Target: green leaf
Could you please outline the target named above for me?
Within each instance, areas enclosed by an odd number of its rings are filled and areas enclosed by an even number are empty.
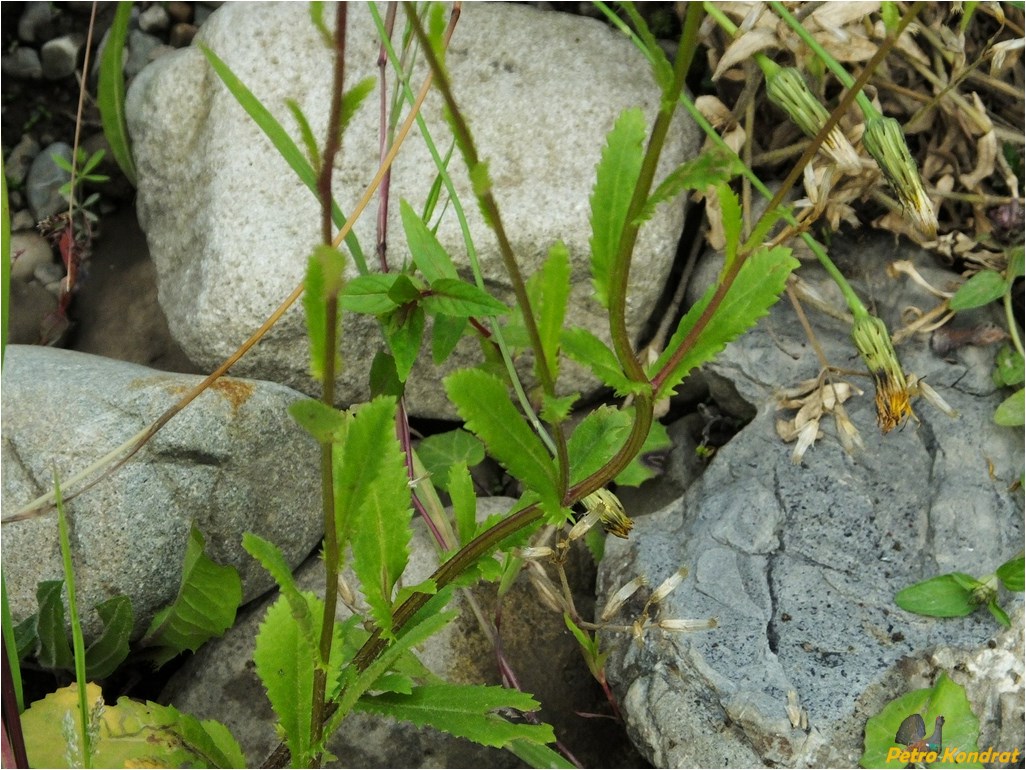
[[[727,184],[720,184],[717,188],[717,195],[721,211],[721,219],[725,240],[724,252],[725,256],[724,271],[729,268],[737,256],[743,223],[740,201]]]
[[[153,767],[240,768],[246,766],[245,758],[238,744],[224,726],[213,720],[201,721],[172,707],[149,702],[143,703],[121,696],[115,705],[105,705],[99,717],[98,732],[100,739],[93,744],[92,767]],[[32,767],[67,767],[69,750],[64,732],[56,727],[77,710],[77,687],[73,684],[60,689],[33,703],[21,717],[27,752]],[[88,696],[91,702],[103,702],[103,693],[98,685],[89,683]]]
[[[639,453],[623,471],[615,477],[616,484],[627,486],[638,486],[647,480],[657,475],[644,461],[647,456],[653,453],[661,452],[671,447],[672,443],[664,425],[658,422],[654,422]]]
[[[395,360],[397,374],[401,382],[405,383],[419,354],[422,341],[425,321],[424,309],[415,305],[411,310],[401,308],[388,316],[385,325],[385,332],[391,352]]]
[[[561,336],[563,351],[572,359],[586,366],[606,385],[614,389],[617,395],[624,396],[634,391],[636,385],[623,372],[619,362],[612,350],[590,331],[582,327],[574,327],[563,331]]]
[[[343,94],[340,107],[340,132],[344,133],[353,118],[359,110],[365,100],[373,91],[375,87],[375,80],[374,76],[368,76],[355,84]]]
[[[423,284],[419,279],[415,279],[410,275],[406,273],[401,273],[396,275],[395,280],[389,290],[389,297],[397,306],[401,306],[420,301],[422,293]]]
[[[672,66],[662,47],[651,32],[643,15],[639,13],[633,3],[625,2],[620,6],[630,20],[644,46],[644,51],[652,67],[653,76],[660,89],[664,94],[672,87],[674,79]]]
[[[1001,274],[991,270],[983,270],[970,277],[955,293],[949,300],[949,305],[952,310],[959,311],[983,306],[1001,298],[1006,290],[1005,279]]]
[[[685,190],[702,190],[728,181],[736,172],[737,157],[717,150],[704,152],[674,169],[655,189],[634,221],[635,226],[639,226],[651,218],[660,204],[676,197]]]
[[[397,400],[403,396],[404,387],[398,376],[394,356],[383,350],[378,350],[372,362],[370,374],[370,383],[371,397],[375,398],[379,396],[391,396]]]
[[[424,438],[417,446],[417,455],[436,484],[443,486],[453,465],[462,464],[470,468],[484,460],[485,452],[481,441],[473,435],[462,429],[456,429],[451,431],[431,435]]]
[[[353,567],[375,619],[385,635],[390,635],[393,590],[406,565],[409,552],[411,508],[410,491],[403,453],[395,434],[396,401],[388,397],[380,397],[357,408],[344,445],[335,462],[335,487],[336,515],[344,525],[339,527],[340,532],[346,532],[351,538],[354,562]]]
[[[537,313],[537,325],[545,360],[553,381],[558,380],[559,368],[559,345],[570,291],[571,275],[568,250],[563,242],[557,242],[550,248],[548,257],[540,270],[528,280],[527,287],[532,309]],[[542,380],[536,359],[535,364],[536,378]]]
[[[302,399],[289,404],[288,411],[291,417],[320,443],[343,442],[349,421],[345,414],[322,402],[314,399]]]
[[[39,609],[36,620],[36,635],[39,640],[39,651],[36,657],[40,665],[47,668],[72,670],[75,666],[72,652],[68,642],[62,593],[64,584],[63,580],[40,581],[37,587],[37,601]]]
[[[32,655],[34,655],[38,644],[38,638],[36,629],[37,625],[38,612],[29,616],[16,625],[12,625],[15,641],[17,660],[21,661]],[[23,709],[24,705],[22,702],[21,706]],[[15,658],[12,654],[11,659]]]
[[[264,567],[278,585],[281,593],[289,604],[291,613],[301,631],[311,647],[316,647],[318,638],[310,608],[305,596],[296,583],[292,570],[278,546],[250,532],[245,532],[242,542],[244,549]]]
[[[972,601],[972,594],[953,573],[933,577],[903,589],[895,595],[895,601],[901,608],[913,613],[935,617],[963,617],[974,611],[975,605]]]
[[[451,257],[406,200],[400,200],[400,211],[407,242],[415,265],[430,283],[443,278],[458,279],[458,274]]]
[[[656,399],[671,395],[676,387],[692,369],[712,359],[731,341],[743,333],[768,312],[783,290],[788,276],[799,264],[791,255],[790,249],[782,247],[758,250],[744,262],[734,283],[727,292],[722,302],[692,348],[686,351],[680,360],[667,374],[656,394]],[[670,360],[712,299],[717,286],[710,286],[704,296],[683,317],[666,350],[649,369],[651,377],[670,364]]]
[[[372,273],[357,277],[347,282],[339,298],[339,306],[346,310],[374,315],[378,315],[395,310],[399,305],[389,297],[389,293],[400,274],[392,273]]]
[[[234,98],[264,133],[281,156],[315,197],[319,196],[316,171],[275,117],[256,97],[232,71],[230,67],[203,43],[196,43],[199,48]],[[350,232],[345,239],[345,243],[361,275],[365,275],[368,271],[365,258],[354,232]],[[335,226],[341,228],[345,223],[346,217],[333,199],[332,204],[332,219]]]
[[[627,219],[628,211],[641,168],[646,128],[644,113],[640,109],[634,108],[622,112],[607,138],[597,170],[596,182],[590,199],[592,236],[591,241],[591,271],[597,299],[604,307],[608,307],[609,277]]]
[[[426,312],[459,317],[504,315],[509,311],[506,306],[475,286],[456,279],[440,278],[431,283],[429,293],[425,294],[421,303]]]
[[[103,632],[86,650],[87,675],[89,679],[102,679],[113,673],[129,655],[129,642],[134,624],[134,615],[130,598],[124,595],[117,595],[95,607],[96,611],[99,615],[103,624]]]
[[[579,482],[599,469],[621,448],[630,432],[633,416],[632,409],[619,410],[610,406],[603,405],[596,408],[587,415],[576,428],[567,443],[567,449],[570,465],[570,484]]]
[[[311,709],[314,675],[320,656],[317,645],[313,644],[294,616],[291,605],[283,595],[268,610],[256,636],[253,658],[257,673],[265,687],[271,705],[277,716],[295,767],[307,767],[315,750],[311,743]],[[336,625],[332,649],[332,662],[328,665],[327,693],[335,689],[341,664],[342,639],[340,627]],[[320,617],[324,610],[322,601],[313,592],[303,592],[302,597],[314,617]]]
[[[1003,564],[997,569],[996,573],[1001,582],[1007,590],[1017,592],[1024,592],[1024,572],[1026,572],[1026,564],[1022,555]]]
[[[104,134],[111,148],[112,156],[133,187],[137,185],[137,173],[131,151],[131,146],[125,114],[125,81],[123,69],[123,60],[133,2],[119,2],[104,48],[100,64],[97,99]]]
[[[564,623],[577,640],[583,652],[583,656],[591,674],[598,682],[603,682],[605,677],[604,670],[605,662],[608,657],[608,653],[601,653],[597,636],[593,637],[588,633],[578,627],[569,614],[563,613]]]
[[[493,686],[435,684],[417,687],[408,695],[389,693],[361,698],[356,707],[359,711],[384,715],[410,722],[418,726],[429,726],[455,736],[468,739],[486,746],[502,748],[517,738],[542,744],[555,742],[555,737],[550,725],[515,724],[490,712],[499,709],[517,709],[523,711],[536,711],[540,706],[530,695],[516,690]]]
[[[1005,272],[1006,276],[1006,282],[1010,285],[1016,278],[1021,277],[1026,273],[1026,249],[1022,246],[1018,246],[1009,250],[1008,255],[1008,266]]]
[[[500,380],[482,371],[470,369],[455,372],[444,379],[446,392],[469,429],[483,441],[493,457],[513,475],[534,491],[538,492],[547,503],[558,505],[554,463],[540,440],[511,402],[505,386]]]
[[[458,462],[450,467],[446,483],[446,488],[449,492],[451,499],[458,537],[461,544],[466,544],[475,536],[477,524],[477,502],[472,479],[466,465]]]
[[[1010,345],[1006,343],[998,351],[995,358],[995,370],[993,374],[993,380],[997,386],[1012,386],[1022,383],[1026,377],[1026,369],[1022,355]]]
[[[932,734],[936,718],[942,715],[945,720],[942,732],[942,747],[957,748],[959,752],[976,752],[979,733],[979,721],[973,712],[963,689],[942,673],[933,688],[915,690],[892,701],[878,714],[867,721],[865,736],[865,749],[859,764],[867,768],[904,768],[909,762],[907,754],[904,762],[897,758],[898,752],[893,750],[907,751],[907,747],[896,743],[895,737],[903,720],[912,714],[921,714],[926,724],[927,733]],[[978,763],[946,761],[943,750],[935,761],[926,763],[932,768],[983,767]],[[888,761],[889,751],[894,758]]]
[[[217,565],[204,552],[204,540],[197,527],[192,527],[184,561],[182,581],[178,595],[172,605],[159,612],[154,618],[144,637],[147,646],[155,648],[149,653],[159,667],[186,650],[194,651],[210,638],[221,635],[234,623],[236,611],[242,600],[241,581],[235,567]]]
[[[468,323],[467,317],[444,315],[434,315],[432,333],[432,360],[438,366],[446,360],[455,348],[461,338]]]
[[[306,151],[309,162],[315,172],[319,172],[321,160],[318,145],[309,122],[298,103],[292,99],[286,99],[285,104],[292,114],[300,131],[300,135]]]
[[[1006,612],[997,604],[996,600],[991,600],[987,606],[992,615],[1000,624],[1006,628],[1010,628],[1011,626],[1010,620]]]
[[[323,381],[329,355],[335,355],[335,371],[341,370],[341,359],[338,347],[331,351],[326,350],[328,321],[327,312],[328,301],[337,296],[342,287],[345,263],[343,255],[337,250],[326,245],[318,244],[308,261],[303,300],[306,318],[311,360],[310,364],[312,377],[319,381]],[[334,338],[337,343],[341,335],[341,313],[336,313]]]
[[[1026,422],[1026,401],[1024,401],[1024,389],[1020,389],[1005,399],[997,408],[994,415],[994,422],[999,425],[1008,427],[1021,426]]]
[[[521,739],[514,739],[506,748],[530,767],[535,768],[566,768],[571,769],[576,767],[561,754],[548,746]]]
[[[547,422],[554,425],[559,424],[566,421],[574,405],[580,398],[581,394],[577,393],[573,393],[560,397],[550,396],[547,394],[542,394],[542,407],[540,411],[541,418]]]

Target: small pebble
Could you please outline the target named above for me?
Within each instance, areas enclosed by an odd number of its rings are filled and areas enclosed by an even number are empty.
[[[73,75],[77,66],[79,56],[84,44],[84,35],[73,33],[50,40],[42,46],[40,55],[41,59],[43,77],[49,80],[59,80]]]
[[[29,229],[15,232],[11,234],[10,242],[11,264],[11,280],[28,281],[34,277],[36,270],[40,265],[53,263],[53,253],[49,243],[44,237],[34,230]]]
[[[0,64],[3,75],[20,80],[38,80],[42,78],[43,72],[39,55],[35,49],[26,47],[18,47],[10,54],[3,55]]]
[[[166,4],[168,14],[173,21],[179,23],[186,23],[192,21],[193,13],[193,8],[191,3],[185,2],[173,1]]]
[[[37,155],[31,165],[27,176],[25,189],[28,199],[28,204],[33,213],[34,218],[38,221],[55,214],[66,208],[67,204],[59,192],[59,188],[70,180],[70,173],[57,165],[53,160],[52,155],[57,154],[70,161],[72,156],[71,146],[62,142],[57,142],[48,146]]]
[[[60,284],[65,275],[63,267],[51,261],[37,265],[33,273],[33,277],[38,283],[43,285],[47,290],[56,295],[59,293]]]
[[[14,231],[30,229],[34,228],[36,223],[30,211],[26,209],[19,209],[13,214],[11,221],[11,230]]]
[[[186,23],[178,23],[173,26],[170,33],[169,40],[170,45],[175,48],[180,48],[188,46],[192,41],[198,30],[194,25]]]
[[[24,134],[5,161],[4,166],[5,175],[10,186],[19,186],[24,182],[31,164],[40,149],[39,144],[29,134]]]
[[[201,27],[209,17],[221,4],[220,2],[198,2],[194,4],[194,17],[193,22],[197,27]]]
[[[138,19],[139,27],[143,32],[152,33],[165,31],[168,27],[170,23],[170,16],[162,4],[154,4],[145,10],[140,14]]]
[[[131,30],[128,37],[128,54],[124,68],[126,78],[131,78],[138,74],[151,60],[150,55],[154,49],[161,45],[161,40],[154,36],[138,30]]]
[[[42,43],[52,38],[55,34],[53,22],[54,11],[52,2],[29,2],[24,5],[24,10],[18,22],[18,36],[21,41],[28,43]]]

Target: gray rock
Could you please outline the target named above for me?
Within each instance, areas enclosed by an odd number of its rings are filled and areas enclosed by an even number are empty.
[[[75,72],[85,41],[84,35],[73,33],[60,36],[43,44],[40,53],[43,75],[46,80],[57,80],[72,76]]]
[[[212,387],[163,428],[135,458],[68,504],[79,596],[84,609],[122,592],[131,597],[140,633],[157,609],[171,601],[177,592],[189,529],[194,522],[204,534],[211,557],[239,568],[246,600],[269,589],[271,581],[241,547],[242,534],[250,530],[277,543],[294,566],[305,558],[320,538],[317,447],[285,412],[300,395],[281,385],[229,378]],[[3,373],[3,512],[7,517],[52,488],[55,469],[68,490],[70,477],[150,424],[201,378],[163,373],[148,368],[74,352],[36,347],[8,346]],[[2,541],[5,581],[16,621],[34,612],[37,582],[62,577],[54,510],[34,518],[4,524]],[[86,633],[95,634],[99,626],[95,613],[85,611]]]
[[[152,61],[151,53],[162,45],[161,40],[156,36],[137,30],[130,30],[128,44],[128,53],[125,63],[125,78],[133,78],[148,64]]]
[[[24,47],[18,47],[10,54],[5,55],[0,58],[0,66],[4,75],[18,80],[38,80],[42,78],[43,74],[42,66],[38,52],[34,48]]]
[[[49,320],[57,310],[57,297],[37,282],[12,281],[10,285],[10,302],[8,334],[8,345],[33,345],[40,344],[43,334],[44,321],[47,321],[46,328],[51,328]]]
[[[318,238],[316,202],[212,73],[202,54],[193,48],[165,58],[142,74],[130,88],[127,109],[139,171],[139,211],[159,275],[161,300],[176,340],[199,365],[208,366],[225,358],[302,279],[306,256]],[[608,338],[607,325],[588,278],[588,201],[605,135],[622,109],[639,104],[652,116],[658,101],[643,58],[624,38],[595,21],[510,4],[465,5],[447,60],[458,99],[472,125],[482,158],[488,159],[505,226],[525,276],[535,272],[554,241],[566,241],[573,265],[570,319]],[[208,20],[199,35],[287,127],[295,125],[284,104],[289,97],[298,101],[319,137],[324,131],[330,57],[301,5],[225,5]],[[661,209],[642,231],[629,297],[630,332],[637,338],[664,286],[680,234],[684,206],[673,203]],[[302,313],[295,307],[241,365],[245,371],[311,391]],[[422,144],[414,140],[405,145],[392,174],[389,231],[390,265],[409,260],[399,220],[399,199],[407,199],[418,210],[437,172]],[[364,109],[356,116],[346,136],[334,190],[344,209],[350,209],[377,167],[378,121],[375,109]],[[377,320],[354,316],[345,319],[338,399],[350,403],[367,398],[366,370],[382,343]],[[471,224],[487,282],[507,302],[512,297],[492,234],[483,225],[461,162],[454,159],[451,169]],[[349,15],[347,83],[376,73],[377,39],[364,6],[354,5]],[[416,369],[406,392],[410,413],[425,416],[453,415],[442,396],[436,368],[427,361]],[[681,121],[671,133],[662,174],[698,150],[695,127]],[[454,218],[445,218],[437,234],[469,277],[463,241]],[[440,148],[449,142],[434,93],[424,113]],[[373,255],[374,216],[366,216],[355,225],[365,254]],[[566,390],[590,390],[595,381],[575,366],[567,368]],[[480,358],[477,342],[465,339],[452,363],[461,366]],[[274,56],[267,56],[267,30],[275,30]]]
[[[21,41],[28,43],[40,43],[49,40],[53,35],[54,6],[52,2],[28,2],[23,6],[24,10],[18,20],[18,36]]]
[[[26,190],[29,207],[38,222],[67,208],[67,202],[59,191],[60,187],[70,180],[70,173],[56,164],[51,156],[58,155],[70,161],[72,157],[72,148],[64,142],[57,142],[48,146],[33,159],[26,181]]]
[[[13,214],[11,221],[11,227],[12,231],[25,230],[33,228],[36,223],[31,213],[26,209],[20,209]]]
[[[10,250],[12,262],[11,269],[11,276],[12,280],[26,281],[31,280],[38,265],[53,263],[53,255],[49,242],[34,230],[23,230],[11,234],[10,245]]]
[[[12,149],[4,164],[4,171],[9,185],[20,186],[25,180],[33,159],[39,152],[39,144],[28,134],[24,134],[18,142]]]
[[[707,369],[728,380],[757,411],[754,420],[717,453],[701,478],[679,499],[652,516],[639,518],[630,541],[612,541],[600,569],[600,600],[640,572],[656,584],[682,565],[691,569],[689,578],[662,604],[662,617],[719,618],[719,628],[691,635],[649,633],[643,645],[614,641],[607,673],[621,696],[632,738],[656,766],[855,766],[862,751],[865,722],[888,702],[942,670],[966,686],[985,737],[1022,733],[1022,662],[1022,627],[1004,633],[987,612],[956,619],[933,619],[906,613],[893,604],[894,593],[913,583],[954,569],[984,576],[1021,551],[1023,532],[1022,494],[1009,491],[1023,468],[1022,431],[994,426],[991,415],[1004,396],[988,381],[993,349],[961,348],[948,360],[937,359],[924,339],[913,339],[898,348],[905,369],[925,377],[961,415],[956,421],[917,401],[919,421],[882,437],[876,429],[871,387],[845,405],[867,448],[851,457],[841,449],[830,417],[821,426],[825,435],[796,466],[775,431],[775,389],[818,375],[819,365],[787,302],[780,302],[757,327],[732,345]],[[932,272],[925,252],[897,252],[888,234],[845,241],[836,235],[830,251],[839,265],[858,264],[857,274],[870,276],[870,286],[856,286],[892,325],[906,306],[933,307],[922,291],[886,277],[884,266],[892,258],[909,258],[937,285],[944,274]],[[829,362],[845,368],[855,365],[848,325],[806,308]],[[799,274],[829,299],[837,295],[818,266],[805,266]],[[794,690],[809,719],[807,728],[788,719],[787,695]],[[996,649],[1013,651],[996,663],[987,642],[993,637]],[[1022,596],[1005,597],[1012,614],[1021,613]],[[978,323],[983,315],[962,314],[959,323]]]
[[[163,4],[154,4],[140,13],[139,18],[139,27],[143,32],[148,33],[161,32],[167,30],[170,23],[170,17],[166,9]]]

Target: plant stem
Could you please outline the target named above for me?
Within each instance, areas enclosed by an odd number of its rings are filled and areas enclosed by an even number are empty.
[[[1006,291],[1003,298],[1003,304],[1010,337],[1015,348],[1021,357],[1025,356],[1023,344],[1018,331],[1018,326],[1012,305],[1012,291]]]
[[[321,481],[324,536],[325,594],[319,649],[320,660],[314,671],[312,698],[311,746],[319,746],[323,736],[325,695],[328,663],[330,659],[334,633],[340,552],[334,500],[332,442],[324,442],[321,446]],[[347,3],[339,3],[336,7],[334,66],[327,134],[317,186],[321,209],[321,238],[324,243],[332,243],[332,182],[334,162],[341,145],[341,105],[344,83],[345,43]],[[339,284],[334,289],[326,299],[324,379],[322,385],[322,401],[331,409],[334,405]],[[311,766],[320,765],[320,753],[316,752],[311,758]]]
[[[55,468],[53,474],[55,499],[58,517],[59,540],[67,589],[70,625],[71,625],[82,745],[82,768],[91,768],[93,750],[90,732],[90,706],[88,702],[88,683],[86,675],[85,645],[78,610],[77,596],[68,525],[58,476]]]

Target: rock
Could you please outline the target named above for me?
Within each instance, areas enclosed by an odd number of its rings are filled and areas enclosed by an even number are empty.
[[[163,45],[159,37],[137,30],[130,30],[128,44],[128,53],[124,68],[126,78],[134,78],[148,64],[152,61],[151,53]]]
[[[11,234],[10,245],[10,250],[12,262],[11,271],[12,280],[26,281],[31,280],[37,267],[42,264],[48,264],[53,263],[53,253],[47,240],[34,230],[23,230]]]
[[[163,4],[153,4],[148,8],[141,12],[139,16],[139,27],[143,32],[148,33],[162,32],[168,29],[170,22],[170,17],[167,10]]]
[[[192,47],[147,69],[129,90],[127,113],[139,170],[139,212],[159,275],[161,299],[174,337],[196,363],[207,368],[230,354],[302,280],[307,255],[318,237],[316,202],[211,72],[201,52]],[[465,6],[447,59],[458,100],[472,124],[481,156],[488,159],[505,226],[525,277],[534,273],[557,238],[567,242],[573,265],[572,294],[568,317],[608,339],[608,327],[588,277],[588,202],[605,135],[622,109],[640,104],[653,116],[658,98],[643,58],[624,38],[596,21],[512,5],[472,4]],[[303,7],[290,5],[224,5],[203,26],[200,36],[287,127],[294,125],[284,100],[297,99],[319,137],[326,119],[329,56]],[[673,204],[662,207],[643,230],[631,279],[628,313],[631,334],[637,339],[663,289],[680,236],[683,208]],[[244,370],[312,392],[302,314],[297,306],[240,365]],[[437,172],[422,144],[411,140],[400,154],[392,175],[389,235],[391,265],[409,260],[399,219],[400,198],[419,209]],[[357,113],[345,137],[345,152],[336,174],[336,197],[350,209],[377,167],[378,119],[375,109]],[[346,315],[342,351],[345,367],[339,378],[339,401],[354,402],[368,398],[366,371],[382,343],[376,319]],[[460,160],[450,166],[466,210],[487,281],[504,301],[512,300],[493,235],[483,226]],[[349,84],[376,73],[377,37],[362,5],[351,7],[346,77]],[[441,373],[426,361],[416,368],[406,391],[409,411],[418,416],[453,416],[437,382]],[[661,174],[695,153],[700,142],[693,126],[682,122],[673,127]],[[444,219],[437,234],[469,277],[462,238],[454,218]],[[439,147],[448,145],[439,103],[433,93],[425,114]],[[565,389],[588,391],[595,381],[577,367],[566,367]],[[476,340],[463,341],[449,367],[464,366],[481,358]],[[355,225],[365,253],[373,254],[374,218],[370,215]],[[274,57],[267,57],[267,30],[275,30]],[[282,61],[293,74],[283,77]]]
[[[33,271],[32,276],[34,280],[56,296],[60,293],[60,284],[66,275],[63,267],[51,261],[37,263]]]
[[[89,608],[121,592],[131,597],[136,617],[136,633],[142,633],[156,611],[176,597],[189,530],[194,522],[203,533],[212,559],[239,568],[246,601],[269,589],[272,581],[241,548],[242,533],[250,530],[277,543],[293,566],[301,562],[321,538],[317,447],[285,412],[300,395],[278,384],[228,378],[208,390],[166,426],[129,463],[68,504],[77,583],[87,635],[99,632],[98,618]],[[8,346],[3,373],[3,512],[8,519],[23,506],[52,489],[55,468],[68,494],[71,477],[148,425],[202,378],[171,374],[75,352],[37,347]],[[63,576],[52,508],[36,518],[4,524],[2,542],[5,580],[16,622],[34,612],[36,583]]]
[[[29,2],[22,6],[24,8],[18,21],[18,36],[21,41],[27,43],[42,43],[52,38],[54,33],[53,25],[54,13],[53,2]]]
[[[32,162],[39,152],[39,144],[28,134],[24,134],[18,142],[12,149],[10,154],[4,163],[4,171],[9,185],[20,186],[25,180]]]
[[[876,429],[871,390],[845,404],[867,447],[852,457],[841,449],[830,417],[822,422],[824,437],[794,466],[790,449],[775,434],[775,390],[817,375],[820,366],[788,303],[780,301],[759,325],[732,345],[707,369],[730,381],[757,412],[751,422],[716,454],[704,473],[681,498],[651,516],[639,518],[629,541],[611,541],[600,569],[600,601],[640,572],[655,584],[683,565],[691,574],[661,605],[661,617],[718,618],[719,628],[689,635],[650,633],[642,645],[614,641],[608,668],[635,743],[655,766],[855,766],[861,754],[866,721],[892,699],[924,684],[912,674],[942,670],[967,685],[985,734],[997,735],[1006,721],[1022,733],[1022,667],[993,665],[981,673],[990,638],[1021,662],[1021,627],[1013,643],[985,611],[958,619],[935,619],[905,613],[893,602],[895,592],[918,581],[953,570],[984,576],[1021,551],[1023,532],[1022,494],[1009,491],[1023,468],[1022,432],[994,425],[991,415],[1004,396],[988,380],[994,350],[962,348],[946,361],[934,356],[926,339],[913,339],[898,348],[905,369],[924,377],[961,415],[956,421],[917,401],[919,421],[882,437]],[[928,309],[937,303],[918,288],[886,277],[885,264],[895,258],[908,258],[937,286],[951,273],[932,272],[926,251],[896,251],[889,234],[850,239],[834,236],[830,252],[840,266],[856,265],[855,274],[870,276],[870,287],[855,285],[891,325],[908,305]],[[829,362],[841,366],[854,365],[848,325],[805,307]],[[819,266],[805,266],[799,274],[831,302],[838,294]],[[807,714],[808,727],[788,720],[787,692],[794,691]],[[976,692],[1016,692],[1010,704],[972,695]],[[1023,598],[1014,594],[1004,606],[1019,613]],[[979,322],[981,314],[960,314],[959,322]],[[952,665],[959,659],[975,661],[976,670]]]
[[[12,281],[10,285],[10,303],[8,337],[8,345],[31,345],[40,344],[44,320],[51,318],[57,309],[57,297],[37,282]]]
[[[541,718],[552,722],[560,739],[588,766],[636,767],[640,758],[629,751],[620,729],[611,729],[607,720],[578,718],[574,712],[597,712],[598,689],[588,674],[574,641],[569,637],[560,615],[542,606],[522,575],[504,599],[502,636],[505,655],[525,690],[534,694],[543,707]],[[256,631],[276,594],[243,609],[234,627],[199,650],[169,681],[160,698],[195,716],[223,721],[242,745],[249,766],[259,766],[276,744],[275,718],[251,662]],[[382,767],[521,767],[511,754],[453,738],[432,730],[369,715],[357,715],[346,721],[328,746],[339,759],[338,766]],[[463,600],[458,600],[461,617],[417,649],[418,656],[432,672],[452,682],[497,684],[494,651]],[[417,521],[411,545],[411,559],[403,583],[411,586],[429,575],[437,564],[434,542]],[[323,564],[313,556],[295,574],[301,588],[323,594]],[[480,498],[479,516],[507,511],[516,501],[509,498]],[[486,618],[494,618],[495,586],[486,586],[473,592]],[[573,550],[566,570],[577,587],[582,553]],[[351,616],[351,611],[339,602],[337,609],[339,619]],[[349,585],[358,586],[351,572],[347,571]]]
[[[75,72],[85,41],[84,35],[76,33],[59,36],[43,44],[40,53],[43,77],[48,80],[57,80],[72,76]]]
[[[18,47],[10,54],[4,55],[0,60],[0,66],[4,75],[18,80],[40,80],[43,75],[42,65],[38,53],[35,49],[26,47]]]
[[[193,3],[181,2],[177,0],[167,3],[167,11],[170,19],[177,23],[187,23],[192,21],[193,13]]]
[[[51,156],[58,155],[69,161],[72,157],[72,148],[64,142],[56,142],[48,146],[33,159],[26,181],[26,192],[29,206],[36,220],[39,221],[66,209],[68,204],[58,190],[70,180],[70,173],[56,164]]]
[[[177,23],[172,28],[169,37],[169,45],[174,48],[179,48],[187,46],[191,43],[198,30],[195,25],[187,23]]]
[[[26,209],[20,209],[13,214],[11,221],[11,227],[12,231],[32,229],[36,223],[31,213]]]

